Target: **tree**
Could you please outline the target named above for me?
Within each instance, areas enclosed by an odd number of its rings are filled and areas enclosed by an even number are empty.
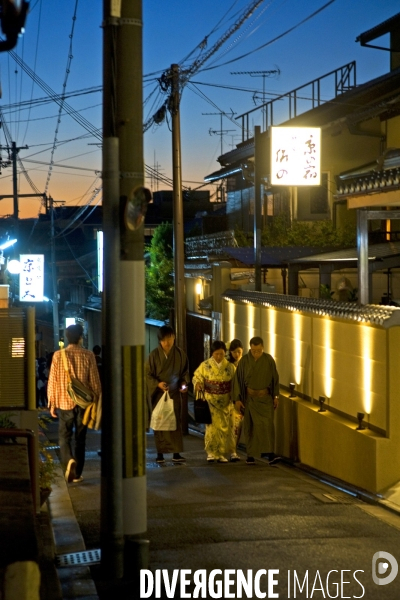
[[[277,215],[272,221],[262,232],[262,246],[301,246],[335,248],[344,248],[353,247],[356,243],[356,229],[354,225],[350,224],[342,228],[335,228],[333,222],[328,220],[320,221],[316,221],[311,223],[298,221],[293,221],[291,225],[288,219],[285,215]]]
[[[284,213],[273,218],[269,224],[262,230],[262,247],[281,247],[290,246],[326,248],[350,248],[356,246],[356,229],[354,224],[348,224],[341,228],[335,228],[333,222],[328,220],[311,222],[294,221],[290,223],[289,219]],[[237,228],[235,230],[235,238],[239,247],[253,246],[253,234],[246,234]]]
[[[163,223],[155,229],[151,242],[146,248],[149,258],[145,271],[146,287],[146,316],[156,319],[163,320],[168,319],[171,309],[174,305],[173,257],[173,228],[171,223]]]

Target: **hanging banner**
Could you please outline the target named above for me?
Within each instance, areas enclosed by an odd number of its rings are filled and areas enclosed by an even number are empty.
[[[20,274],[20,302],[44,302],[44,255],[40,254],[25,254],[20,256],[21,269]]]
[[[321,139],[321,132],[320,128],[307,127],[271,127],[271,185],[300,186],[320,185]]]

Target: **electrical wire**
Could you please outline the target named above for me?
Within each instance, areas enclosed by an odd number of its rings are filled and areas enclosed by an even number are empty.
[[[208,71],[235,62],[252,54],[272,44],[283,37],[287,35],[311,19],[324,10],[329,6],[337,0],[329,0],[328,2],[318,9],[296,24],[271,40],[252,50],[240,56],[220,64],[204,68],[199,70],[198,72]]]
[[[62,114],[65,97],[66,88],[71,68],[71,64],[73,56],[72,51],[72,46],[78,5],[79,0],[75,0],[75,6],[74,13],[72,19],[72,24],[70,36],[70,44],[65,75],[63,85],[63,91],[61,95],[61,101],[59,105],[59,111],[55,133],[54,138],[53,146],[51,152],[49,168],[47,177],[45,185],[44,193],[47,194],[52,172],[52,168],[54,163],[54,154],[56,149],[58,132]]]
[[[79,266],[88,278],[90,282],[95,288],[98,292],[98,286],[96,281],[88,272],[80,261],[80,260],[76,255],[73,250],[68,240],[67,236],[64,237],[64,238],[75,261]]]
[[[33,70],[36,71],[37,57],[38,53],[39,41],[40,25],[41,21],[42,1],[43,0],[37,0],[41,2],[40,3],[38,21],[37,33],[36,42],[34,65]],[[23,137],[22,144],[24,143],[28,131],[30,114],[30,107],[29,109],[28,118],[24,136]],[[34,85],[34,81],[32,81],[31,94],[31,102],[33,98]]]

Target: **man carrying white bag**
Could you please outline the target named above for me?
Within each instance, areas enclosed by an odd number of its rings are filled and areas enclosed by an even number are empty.
[[[159,342],[159,346],[150,353],[145,367],[148,398],[152,413],[150,426],[154,431],[157,452],[156,463],[165,463],[164,453],[172,453],[172,463],[185,463],[185,458],[180,455],[183,450],[183,440],[181,418],[182,403],[181,394],[187,392],[188,384],[190,380],[188,360],[186,355],[180,348],[175,345],[175,336],[173,328],[165,325],[160,327],[157,334]],[[170,417],[160,417],[158,412],[165,413],[169,410]],[[171,400],[173,405],[174,423],[172,419]],[[164,395],[168,392],[168,398]],[[163,402],[159,403],[163,397]]]
[[[168,391],[165,391],[155,407],[152,413],[150,424],[151,428],[156,431],[175,431],[177,424],[174,409],[173,401],[170,397]]]

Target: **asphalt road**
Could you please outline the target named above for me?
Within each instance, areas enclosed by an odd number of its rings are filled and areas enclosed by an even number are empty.
[[[156,465],[153,434],[147,434],[147,473],[148,537],[150,544],[150,568],[153,574],[159,569],[168,569],[170,579],[174,570],[189,569],[191,574],[179,573],[176,589],[167,597],[163,583],[159,597],[190,598],[197,582],[201,597],[237,597],[236,577],[245,577],[247,582],[242,597],[317,598],[363,598],[377,600],[397,600],[400,596],[400,574],[391,583],[379,585],[372,580],[373,555],[381,551],[389,553],[400,563],[400,517],[380,506],[368,503],[319,481],[283,462],[271,467],[266,461],[257,461],[256,466],[247,466],[243,460],[234,464],[207,464],[201,436],[193,435],[185,436],[185,464],[175,465],[168,459],[164,465]],[[87,549],[100,548],[100,460],[99,453],[101,432],[88,433],[87,462],[84,471],[84,483],[69,485],[69,492],[73,506]],[[103,580],[101,566],[93,566],[91,572],[101,599],[138,597],[138,589],[129,581],[114,583]],[[386,556],[374,564],[381,584],[394,572]],[[206,578],[216,568],[224,573],[208,580],[209,587],[205,596],[201,596],[201,574],[193,571],[206,570]],[[149,593],[150,575],[146,575],[141,589],[142,597]],[[50,426],[48,435],[51,440],[57,440],[56,424]],[[179,587],[186,576],[187,587]],[[155,588],[149,597],[157,598]]]

